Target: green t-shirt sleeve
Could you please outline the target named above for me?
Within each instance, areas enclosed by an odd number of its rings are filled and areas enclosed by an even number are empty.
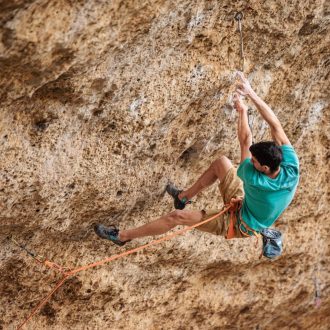
[[[291,145],[283,145],[281,146],[282,154],[282,159],[281,166],[287,167],[291,167],[299,171],[299,160],[297,155],[294,149]]]
[[[242,179],[240,180],[246,181],[253,173],[254,168],[252,163],[251,162],[251,158],[246,158],[239,166],[237,172],[238,177]]]

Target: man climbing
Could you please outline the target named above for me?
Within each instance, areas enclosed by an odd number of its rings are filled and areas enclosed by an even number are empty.
[[[226,213],[196,228],[200,230],[229,238],[240,238],[252,236],[263,229],[271,226],[292,201],[298,184],[299,176],[299,160],[278,119],[271,109],[255,92],[248,81],[241,72],[237,72],[239,81],[234,98],[234,106],[238,113],[238,136],[241,152],[241,160],[237,172],[229,159],[223,156],[214,161],[199,179],[188,190],[179,190],[174,186],[170,184],[166,187],[166,191],[173,197],[175,210],[151,222],[140,227],[126,230],[119,230],[113,226],[107,227],[101,224],[96,224],[93,228],[99,237],[110,240],[120,246],[131,240],[136,238],[163,234],[179,225],[192,226],[220,212],[218,210],[183,210],[188,202],[201,191],[218,180],[220,181],[219,187],[224,203],[227,204],[231,202],[239,205],[239,209],[234,227],[234,235],[228,236],[229,214]],[[254,103],[263,119],[267,122],[270,128],[273,141],[269,141],[252,144],[252,134],[248,124],[247,107],[241,99],[241,95],[248,97]]]

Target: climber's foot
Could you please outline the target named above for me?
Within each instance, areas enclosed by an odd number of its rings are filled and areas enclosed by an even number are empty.
[[[101,238],[109,240],[116,244],[120,246],[122,246],[128,242],[129,241],[121,241],[119,238],[119,231],[115,226],[111,226],[107,227],[101,224],[94,224],[94,230],[97,235]]]
[[[190,202],[186,198],[180,199],[178,198],[179,194],[184,190],[179,190],[174,184],[170,183],[168,183],[166,187],[166,191],[174,200],[174,205],[175,209],[179,209],[181,210],[185,208],[186,204]]]

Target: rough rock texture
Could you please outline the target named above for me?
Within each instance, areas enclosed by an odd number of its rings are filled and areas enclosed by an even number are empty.
[[[276,224],[286,237],[284,255],[276,261],[259,260],[260,244],[255,248],[255,239],[226,241],[222,238],[194,231],[151,249],[101,267],[86,271],[69,280],[28,324],[28,329],[328,329],[330,324],[329,249],[329,48],[330,4],[327,0],[215,1],[116,0],[112,1],[32,0],[0,0],[0,153],[1,260],[0,309],[0,329],[14,329],[60,278],[57,273],[41,266],[5,238],[10,233],[32,250],[66,267],[80,266],[104,258],[123,250],[95,237],[91,229],[92,222],[114,223],[124,228],[140,225],[172,209],[171,201],[163,192],[168,178],[182,187],[188,187],[215,158],[224,153],[237,164],[239,160],[235,113],[231,106],[235,70],[239,64],[239,40],[234,15],[237,10],[244,10],[244,38],[246,58],[246,72],[252,84],[278,115],[301,160],[301,182],[293,203]],[[221,207],[219,192],[215,185],[202,193],[190,208]],[[254,110],[253,131],[255,140],[268,139],[269,134],[266,126]],[[317,282],[322,301],[318,309],[315,305],[315,282]],[[127,245],[127,249],[151,240],[143,238]]]

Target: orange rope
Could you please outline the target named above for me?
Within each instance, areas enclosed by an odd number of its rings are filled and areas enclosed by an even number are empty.
[[[60,272],[65,275],[67,270],[70,268],[64,267],[63,267],[57,264],[46,259],[43,263],[43,264],[51,269],[53,269]]]
[[[18,326],[17,330],[18,330],[22,329],[25,324],[36,314],[38,310],[42,308],[48,301],[51,297],[64,283],[67,279],[68,277],[66,274],[62,280],[58,282],[58,283],[52,291],[37,305],[31,313],[25,320],[25,321]]]
[[[105,259],[91,264],[87,265],[74,269],[69,272],[65,273],[66,275],[70,276],[87,269],[102,265],[106,263],[123,257],[132,254],[148,247],[151,246],[158,244],[161,242],[166,241],[172,239],[172,238],[192,229],[210,221],[214,219],[229,210],[231,206],[229,206],[222,211],[215,215],[197,224],[187,227],[183,228],[183,229],[167,235],[159,239],[151,241],[151,242],[133,249],[124,252]]]
[[[37,305],[29,316],[25,320],[16,330],[20,330],[46,303],[52,296],[64,283],[69,277],[74,275],[81,271],[89,269],[94,267],[99,266],[112,261],[134,253],[146,248],[160,243],[168,240],[185,232],[197,227],[214,219],[228,211],[233,215],[233,204],[231,203],[230,205],[226,205],[224,209],[220,212],[213,216],[194,225],[187,227],[183,228],[183,229],[167,235],[159,239],[151,241],[151,242],[133,249],[124,252],[102,260],[97,262],[93,263],[77,268],[65,273],[63,278],[47,296]]]

